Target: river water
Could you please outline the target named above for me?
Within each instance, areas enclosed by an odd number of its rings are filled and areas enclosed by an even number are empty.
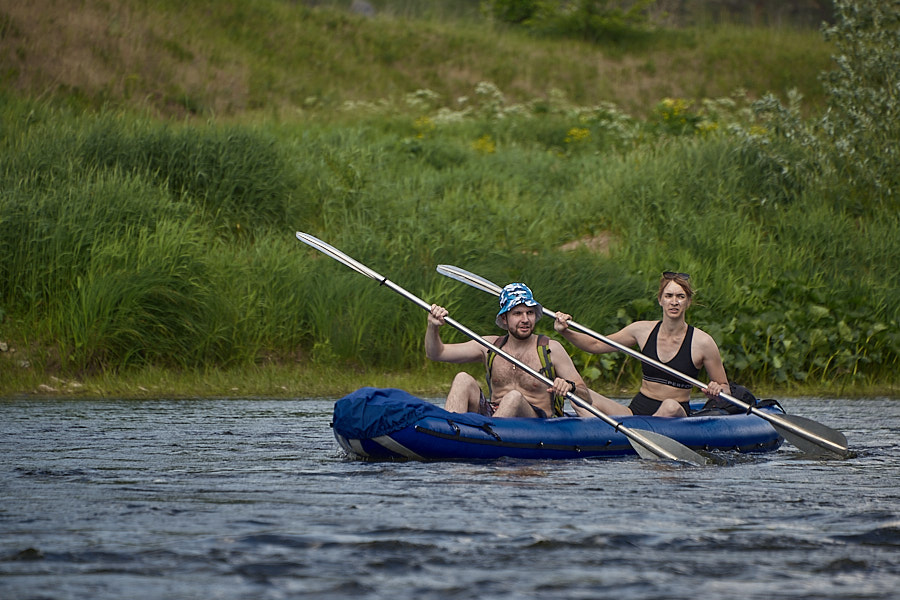
[[[498,461],[482,463],[367,463],[344,458],[329,428],[333,399],[68,400],[19,398],[0,401],[0,599],[205,599],[355,598],[396,600],[437,598],[796,599],[889,599],[900,595],[900,400],[782,400],[787,410],[843,430],[856,456],[845,460],[809,459],[787,444],[772,454],[731,457],[727,466],[694,467],[636,458],[564,461]]]

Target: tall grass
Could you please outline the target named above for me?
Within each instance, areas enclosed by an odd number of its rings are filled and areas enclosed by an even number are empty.
[[[457,264],[499,282],[526,281],[543,302],[601,331],[612,331],[634,319],[659,318],[653,294],[660,270],[690,271],[699,293],[690,320],[716,336],[732,377],[744,381],[817,381],[819,386],[892,377],[898,363],[896,260],[890,243],[900,225],[895,214],[877,212],[851,220],[838,207],[820,202],[820,185],[837,185],[831,179],[770,197],[774,188],[747,184],[759,179],[739,139],[721,132],[686,136],[661,133],[657,125],[620,116],[592,121],[595,109],[516,107],[503,104],[442,121],[432,109],[403,116],[392,113],[361,117],[355,125],[260,125],[235,133],[232,125],[173,126],[104,115],[78,119],[50,111],[41,124],[19,129],[5,144],[0,235],[5,331],[37,346],[35,362],[67,372],[101,372],[145,364],[185,368],[293,361],[390,369],[427,367],[420,348],[424,317],[415,307],[293,240],[296,228],[316,234],[427,300],[447,304],[462,323],[492,332],[495,300],[435,274],[437,263]],[[637,364],[619,356],[591,357],[575,352],[578,363],[598,385],[632,382]]]
[[[187,369],[300,364],[376,371],[435,370],[423,355],[424,311],[293,239],[296,229],[318,236],[430,302],[445,304],[456,319],[479,331],[495,332],[496,299],[436,274],[436,264],[456,264],[501,284],[524,280],[542,302],[604,333],[634,320],[659,318],[654,290],[661,270],[689,271],[698,293],[688,319],[718,340],[730,378],[746,383],[803,383],[822,390],[882,381],[895,386],[900,353],[897,239],[900,219],[890,198],[850,206],[840,200],[862,194],[825,163],[797,109],[781,110],[779,119],[763,120],[746,94],[699,101],[673,98],[659,101],[643,119],[607,102],[578,103],[559,92],[521,100],[486,82],[467,90],[464,102],[425,89],[383,102],[359,102],[339,119],[251,118],[244,124],[222,121],[172,123],[112,110],[82,113],[56,104],[2,97],[0,128],[0,340],[13,345],[21,361],[0,360],[0,370],[27,363],[63,375],[129,373],[132,367]],[[577,364],[598,389],[634,384],[638,364],[618,355],[591,356],[574,351]]]

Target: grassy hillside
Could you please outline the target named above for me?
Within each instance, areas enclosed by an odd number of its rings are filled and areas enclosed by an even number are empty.
[[[338,394],[360,384],[398,384],[419,392],[442,393],[453,369],[427,362],[422,352],[423,311],[293,239],[295,229],[319,236],[431,302],[448,305],[460,323],[493,332],[494,300],[434,273],[437,263],[455,264],[499,282],[525,280],[544,303],[606,333],[634,319],[658,317],[652,294],[660,270],[690,271],[699,296],[690,320],[716,337],[732,379],[782,393],[896,394],[900,351],[895,163],[889,151],[896,130],[876,110],[895,110],[890,102],[833,103],[817,83],[832,50],[817,33],[734,27],[660,31],[624,46],[538,39],[476,19],[471,11],[418,20],[384,14],[372,18],[288,2],[41,2],[0,4],[0,54],[6,86],[0,110],[0,393],[55,389],[134,394]],[[626,394],[639,378],[635,361],[575,353],[577,365],[598,390]],[[877,99],[864,81],[838,79],[831,88]],[[790,81],[814,102],[800,102],[791,94],[754,103],[767,90],[782,91]],[[831,139],[818,128],[824,102],[832,102],[828,131],[845,137]],[[852,124],[879,117],[883,127],[866,132]]]
[[[395,100],[418,89],[431,89],[451,105],[458,97],[470,95],[478,82],[492,82],[516,103],[546,96],[556,88],[577,104],[612,102],[631,114],[644,115],[665,96],[694,100],[726,96],[743,87],[755,98],[768,91],[783,96],[792,87],[802,92],[809,108],[822,107],[823,95],[817,74],[829,66],[830,51],[819,32],[811,29],[761,28],[727,25],[662,30],[624,43],[597,44],[535,37],[492,23],[479,15],[471,2],[432,3],[445,9],[435,18],[404,18],[387,9],[372,17],[284,0],[200,0],[191,2],[127,0],[35,0],[28,2],[0,1],[0,75],[4,86],[26,96],[57,100],[81,107],[133,107],[164,117],[190,115],[223,118],[244,118],[249,113],[290,119],[339,110],[345,102]]]

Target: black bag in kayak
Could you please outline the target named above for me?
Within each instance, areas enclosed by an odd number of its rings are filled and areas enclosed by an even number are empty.
[[[735,414],[747,412],[747,409],[741,407],[722,398],[718,397],[707,401],[698,413],[711,414]],[[730,396],[747,404],[753,409],[758,406],[759,401],[749,389],[739,384],[730,383]]]

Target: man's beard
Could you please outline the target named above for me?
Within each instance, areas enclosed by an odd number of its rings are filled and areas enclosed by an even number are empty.
[[[509,330],[509,334],[513,337],[519,340],[527,340],[531,336],[533,332],[533,328],[529,328],[527,334],[520,333],[517,327]]]

